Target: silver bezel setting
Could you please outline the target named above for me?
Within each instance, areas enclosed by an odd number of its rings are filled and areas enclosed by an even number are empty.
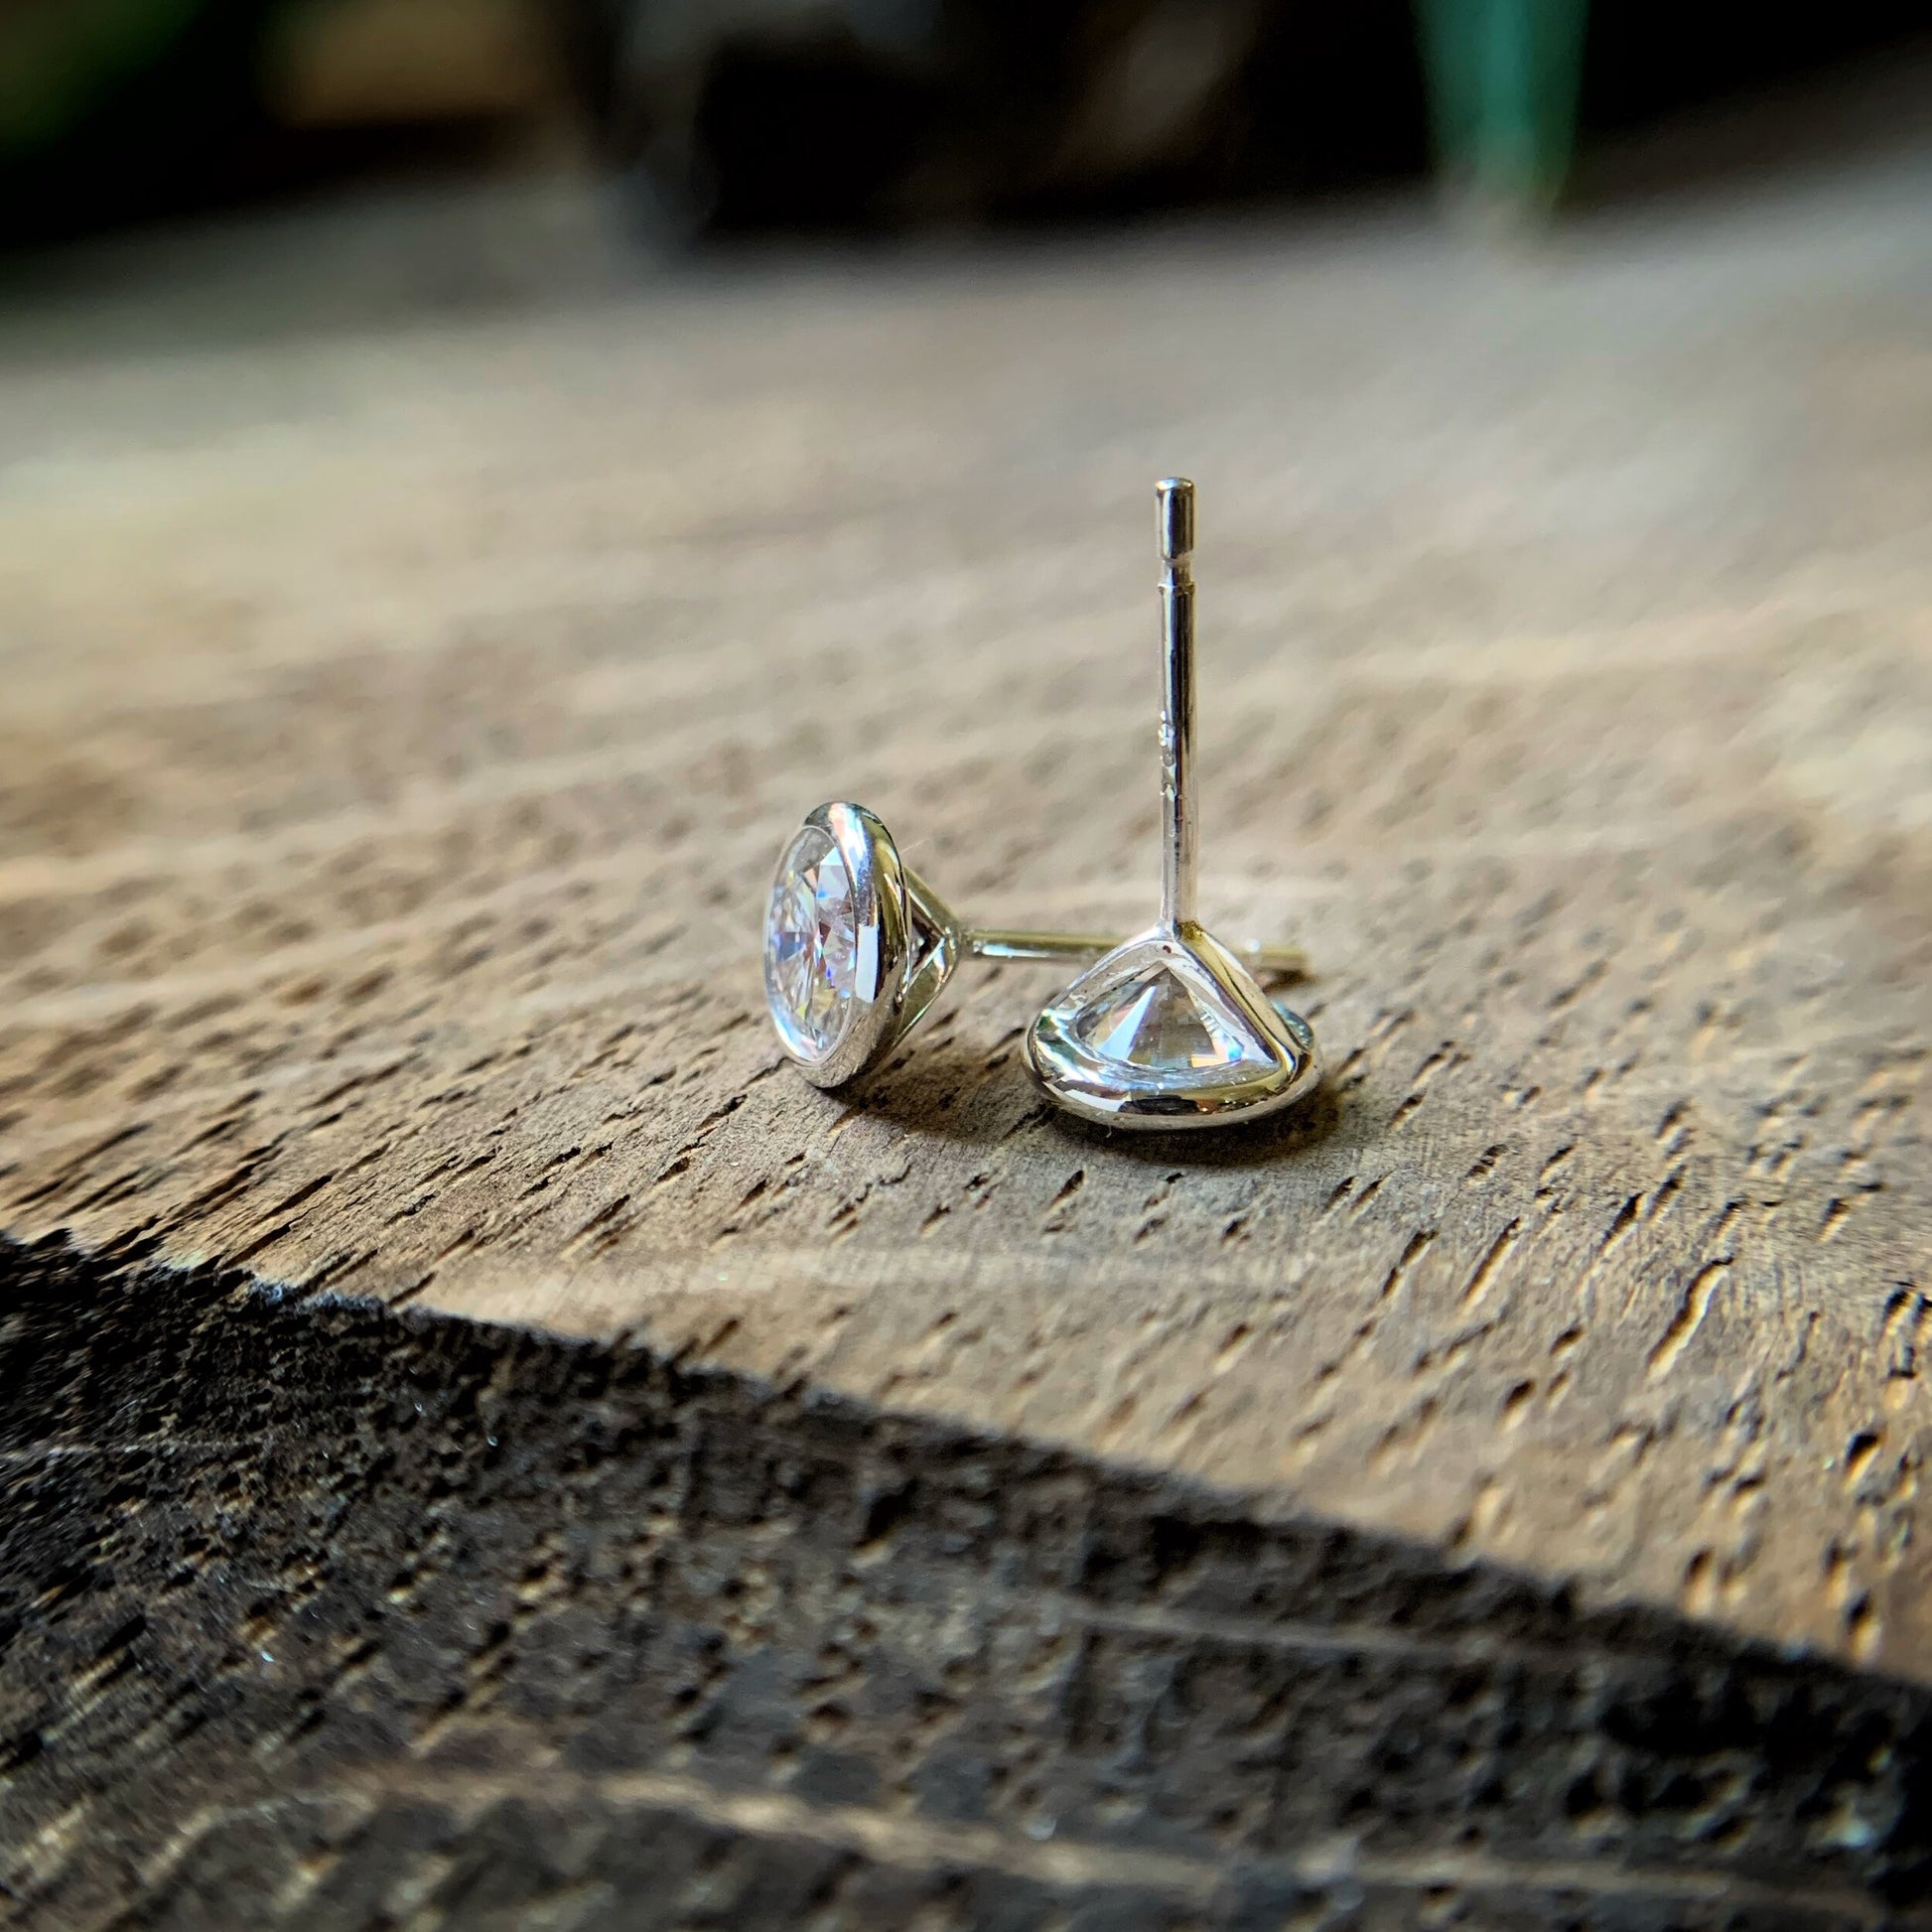
[[[1024,1042],[1027,1063],[1050,1099],[1067,1112],[1100,1125],[1148,1131],[1171,1131],[1256,1119],[1301,1100],[1320,1082],[1320,1065],[1311,1028],[1300,1015],[1268,997],[1247,970],[1205,929],[1192,925],[1177,929],[1158,927],[1125,942],[1064,989],[1036,1018]],[[1124,1062],[1089,1051],[1075,1030],[1079,1017],[1121,985],[1159,961],[1186,982],[1207,983],[1268,1056],[1263,1066],[1207,1069],[1191,1080],[1180,1080],[1170,1070],[1139,1077]]]
[[[771,982],[770,896],[767,900],[763,962],[767,1005],[780,1045],[809,1081],[826,1088],[839,1086],[877,1065],[919,1019],[951,975],[963,947],[959,921],[930,889],[903,868],[889,830],[871,811],[851,802],[831,801],[811,811],[784,844],[773,879],[773,894],[798,837],[814,829],[830,837],[848,873],[854,919],[854,980],[833,1044],[818,1052],[800,1037]]]

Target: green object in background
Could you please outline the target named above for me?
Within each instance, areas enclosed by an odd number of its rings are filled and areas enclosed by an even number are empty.
[[[1486,214],[1516,220],[1538,217],[1551,207],[1563,188],[1574,150],[1588,0],[1416,0],[1435,141],[1442,171],[1449,187]]]

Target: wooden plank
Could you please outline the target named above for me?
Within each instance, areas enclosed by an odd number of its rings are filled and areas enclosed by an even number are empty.
[[[610,1340],[1156,1468],[1553,1583],[1917,1680],[1932,1678],[1932,1603],[1917,1488],[1926,1447],[1925,968],[1932,954],[1923,196],[1818,198],[1615,227],[1520,269],[1472,258],[1403,218],[1339,230],[1253,229],[793,275],[752,264],[600,300],[377,330],[156,346],[119,297],[16,319],[8,367],[0,801],[0,1226],[99,1250],[134,1234],[285,1284]],[[863,1093],[817,1094],[781,1063],[762,1018],[755,957],[761,882],[789,825],[822,796],[869,802],[950,899],[987,917],[1132,923],[1155,897],[1150,479],[1180,468],[1200,481],[1205,904],[1216,925],[1302,939],[1317,961],[1305,1001],[1334,1069],[1324,1097],[1275,1131],[1173,1145],[1082,1132],[1041,1111],[1015,1051],[1042,982],[1020,968],[980,974]]]
[[[294,1305],[236,1271],[177,1271],[0,1244],[7,1651],[0,1663],[0,1881],[35,1926],[280,1927],[821,1926],[1241,1928],[1282,1924],[1786,1932],[1925,1926],[1927,1692],[1873,1674],[1763,1652],[1665,1612],[1581,1613],[1563,1590],[1311,1516],[1263,1522],[1224,1493],[1076,1454],[616,1348],[359,1304]]]

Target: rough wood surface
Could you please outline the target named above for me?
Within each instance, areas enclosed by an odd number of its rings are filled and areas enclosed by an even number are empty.
[[[1542,1581],[1932,1681],[1932,1561],[1921,1525],[1932,1187],[1923,1146],[1932,930],[1932,206],[1912,155],[1835,186],[1601,222],[1528,262],[1482,260],[1406,216],[793,272],[749,263],[623,294],[313,334],[177,335],[137,262],[18,309],[6,325],[0,533],[0,1228],[235,1265],[275,1282],[659,1351],[1144,1465]],[[786,1071],[764,1026],[754,954],[765,871],[798,814],[833,794],[869,802],[953,902],[991,917],[1134,921],[1155,894],[1148,480],[1179,468],[1200,482],[1205,905],[1216,924],[1301,938],[1317,961],[1305,999],[1333,1070],[1324,1096],[1277,1131],[1173,1146],[1076,1131],[1038,1106],[1015,1050],[1042,981],[1020,968],[972,977],[864,1092],[820,1095]]]
[[[1071,1453],[668,1362],[648,1348],[557,1340],[446,1317],[278,1296],[237,1271],[180,1272],[0,1243],[0,1469],[8,1509],[0,1603],[0,1918],[91,1932],[1842,1932],[1932,1925],[1932,1693],[1871,1674],[1747,1648],[1666,1612],[1580,1613],[1563,1590],[1314,1518],[1263,1524],[1226,1496]]]

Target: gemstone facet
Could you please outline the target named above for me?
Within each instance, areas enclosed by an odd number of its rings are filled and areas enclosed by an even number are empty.
[[[804,1060],[822,1060],[838,1046],[851,1021],[859,945],[857,910],[850,872],[836,842],[823,828],[807,823],[797,834],[781,859],[771,891],[765,931],[764,974],[769,1009],[785,1042]]]
[[[1193,986],[1165,961],[1158,960],[1106,992],[1073,1020],[1069,1032],[1098,1058],[1149,1072],[1187,1070],[1196,1073],[1268,1064],[1274,1056],[1226,1005]]]
[[[1122,942],[1045,1006],[1030,1028],[1025,1048],[1029,1064],[1057,1104],[1088,1119],[1114,1126],[1161,1128],[1203,1125],[1288,1104],[1308,1092],[1320,1075],[1311,1033],[1304,1020],[1267,996],[1239,961],[1200,927],[1159,927]]]

